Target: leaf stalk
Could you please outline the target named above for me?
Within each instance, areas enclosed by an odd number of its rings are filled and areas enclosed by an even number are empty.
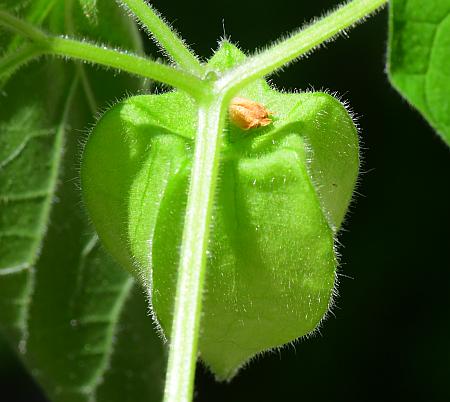
[[[196,55],[192,53],[185,43],[177,34],[152,7],[151,5],[142,0],[120,0],[120,3],[139,19],[140,21],[163,50],[179,67],[188,71],[197,76],[203,76],[204,72],[204,68],[199,61]]]
[[[109,67],[147,78],[162,82],[185,91],[198,100],[203,96],[206,85],[204,81],[188,72],[150,60],[150,59],[103,46],[100,46],[89,43],[63,37],[48,35],[36,27],[4,11],[0,10],[0,24],[13,31],[29,39],[42,49],[42,53],[66,57],[87,62],[90,62]]]
[[[256,79],[261,78],[269,74],[286,65],[335,37],[339,33],[354,26],[388,3],[388,0],[353,0],[341,6],[321,19],[292,35],[286,39],[269,47],[260,53],[250,57],[240,65],[224,74],[217,82],[217,90],[222,91],[236,91]]]

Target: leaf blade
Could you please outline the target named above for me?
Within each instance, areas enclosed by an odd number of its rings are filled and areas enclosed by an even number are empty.
[[[448,62],[450,55],[450,3],[445,0],[436,0],[425,2],[417,0],[392,0],[390,7],[390,20],[388,58],[388,75],[392,84],[409,103],[419,110],[429,123],[441,136],[446,143],[450,146],[450,66]]]
[[[53,401],[109,401],[113,398],[159,400],[162,347],[152,327],[151,319],[145,316],[146,302],[134,283],[110,258],[99,245],[80,207],[79,192],[76,185],[80,148],[80,130],[91,122],[92,117],[77,77],[81,70],[61,62],[43,61],[38,64],[24,68],[9,80],[4,89],[7,99],[0,111],[0,231],[20,238],[21,244],[0,240],[0,260],[3,264],[0,273],[0,329],[4,331],[26,365]],[[142,82],[124,75],[117,76],[88,67],[85,71],[100,106],[130,90],[137,90]],[[124,343],[134,351],[147,351],[145,356],[156,360],[140,362],[144,374],[152,373],[152,377],[137,376],[127,379],[127,390],[117,390],[114,381],[108,380],[116,375],[124,376],[129,368],[123,351],[117,350],[116,341],[124,348]],[[116,29],[112,39],[115,44],[136,48],[135,29],[123,22],[122,17],[115,15]],[[60,1],[46,22],[56,30],[65,28],[57,25],[65,2]],[[95,28],[82,28],[97,39],[105,38],[105,24],[100,22]],[[66,104],[65,118],[61,118],[60,104]],[[129,309],[136,309],[144,315],[136,315]],[[101,1],[103,9],[108,8],[107,2]],[[136,331],[138,336],[126,336]],[[25,236],[32,229],[32,235]]]

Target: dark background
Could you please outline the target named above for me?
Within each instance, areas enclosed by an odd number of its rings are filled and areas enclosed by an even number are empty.
[[[297,342],[295,346],[257,358],[229,384],[219,384],[202,368],[198,368],[196,401],[347,401],[450,401],[450,212],[450,152],[422,118],[408,106],[389,85],[385,71],[388,14],[386,10],[350,32],[350,38],[340,38],[274,77],[274,84],[285,89],[326,88],[344,96],[360,119],[363,163],[358,192],[339,239],[341,258],[339,296],[334,312],[314,338]],[[152,2],[183,35],[196,51],[205,58],[209,57],[223,33],[223,19],[226,33],[246,51],[261,47],[338,4],[335,0],[295,1],[230,0],[216,3],[211,1],[152,0]],[[0,387],[3,395],[16,395],[5,402],[46,401],[37,387],[8,351],[2,350],[0,358]],[[149,51],[155,54],[155,48],[149,45]]]

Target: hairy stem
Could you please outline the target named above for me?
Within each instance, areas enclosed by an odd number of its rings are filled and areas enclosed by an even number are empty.
[[[226,113],[226,105],[222,97],[218,96],[199,106],[198,117],[198,126],[195,147],[195,152],[188,198],[181,249],[181,257],[178,272],[178,279],[175,302],[174,317],[172,324],[170,350],[164,397],[164,402],[188,402],[192,399],[194,379],[198,348],[199,333],[203,291],[205,278],[206,256],[214,197],[217,179],[222,132]]]
[[[122,4],[132,12],[136,16],[162,48],[180,67],[198,76],[203,76],[204,68],[200,63],[197,58],[188,48],[182,39],[178,36],[155,10],[143,0],[119,0]]]
[[[84,67],[81,62],[75,62],[78,76],[82,87],[91,112],[94,116],[97,111],[98,106],[95,97],[95,95],[90,84]],[[65,5],[65,19],[66,31],[70,36],[74,35],[76,31],[75,24],[73,19],[74,5],[74,0],[66,0]]]
[[[250,58],[239,66],[225,74],[217,83],[219,90],[235,90],[244,86],[255,79],[260,78],[273,72],[277,69],[289,63],[293,60],[308,52],[332,38],[341,31],[351,27],[368,16],[388,2],[388,0],[354,0],[340,7],[323,18],[281,42],[273,45],[261,53]]]
[[[185,91],[197,99],[203,95],[205,84],[201,79],[187,72],[179,70],[174,67],[155,62],[143,57],[96,45],[71,39],[48,35],[32,25],[5,12],[0,11],[0,24],[28,38],[38,45],[42,47],[44,53],[62,56],[79,60],[98,64],[159,81],[175,87]]]
[[[30,3],[30,8],[26,15],[25,20],[35,25],[39,26],[45,19],[51,11],[55,5],[58,0],[35,0],[31,5]],[[23,43],[24,38],[20,36],[17,36],[13,38],[8,46],[8,50],[16,49],[19,45]]]
[[[58,37],[51,37],[48,42],[48,53],[63,56],[94,63],[114,68],[144,77],[150,78],[170,85],[185,91],[198,99],[203,93],[204,83],[198,78],[188,73],[160,63],[155,62],[139,56],[122,52],[112,49],[97,46],[89,43]]]
[[[195,148],[194,164],[192,169],[187,208],[185,217],[173,321],[172,326],[170,350],[164,397],[164,402],[188,402],[192,400],[195,366],[197,357],[203,292],[205,278],[207,245],[217,179],[222,132],[227,103],[237,90],[255,79],[270,73],[332,37],[340,31],[351,26],[387,2],[387,0],[354,0],[313,25],[263,53],[250,59],[238,67],[218,78],[214,85],[217,94],[215,99],[206,104],[200,104],[198,126]]]
[[[8,52],[0,61],[0,76],[3,80],[12,74],[19,68],[28,62],[44,54],[42,48],[33,44],[28,44],[16,50]]]
[[[15,17],[7,12],[0,10],[0,24],[14,32],[31,40],[37,43],[44,43],[47,39],[47,35],[38,28],[30,24],[25,21]]]
[[[48,53],[99,64],[160,81],[186,91],[196,98],[199,106],[194,158],[184,225],[171,336],[170,350],[164,397],[164,402],[188,402],[192,400],[193,388],[199,338],[203,291],[205,278],[207,247],[216,186],[223,129],[227,103],[235,92],[253,80],[269,74],[307,52],[363,19],[389,0],[353,0],[317,22],[257,55],[252,57],[237,67],[225,73],[213,83],[198,77],[203,75],[203,67],[175,33],[141,0],[120,0],[150,29],[155,37],[184,71],[137,56],[79,41],[47,35],[35,27],[0,10],[0,23],[29,39]]]

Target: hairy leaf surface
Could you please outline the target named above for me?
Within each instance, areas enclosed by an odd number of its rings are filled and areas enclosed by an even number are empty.
[[[82,131],[92,122],[93,104],[100,107],[129,91],[136,91],[142,84],[138,79],[60,61],[45,60],[20,70],[3,88],[0,103],[0,327],[47,394],[53,401],[147,401],[160,399],[162,347],[153,330],[151,320],[147,317],[145,297],[130,277],[117,266],[102,248],[82,212],[78,183],[79,157]],[[140,50],[135,30],[109,1],[97,1],[97,7],[109,10],[95,25],[86,20],[76,2],[71,29],[96,39],[126,48]],[[67,32],[65,9],[70,2],[61,1],[47,2],[51,9],[39,7],[45,3],[37,0],[29,9],[23,8],[22,13],[40,23],[53,32]],[[115,22],[114,33],[110,35],[109,24]],[[117,378],[122,378],[122,386],[118,387]],[[8,44],[8,51],[14,51],[14,46]]]

